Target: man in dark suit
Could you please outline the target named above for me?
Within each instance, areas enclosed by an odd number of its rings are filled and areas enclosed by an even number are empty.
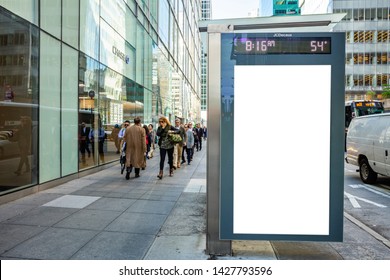
[[[195,130],[197,137],[197,141],[195,143],[197,151],[200,151],[202,148],[202,141],[203,133],[203,129],[200,125],[199,122],[196,126]]]
[[[89,156],[90,158],[91,152],[89,148],[89,138],[90,128],[86,126],[84,122],[83,123],[82,121],[79,135],[80,145],[80,151],[82,159],[81,159],[83,164],[84,163],[86,162],[85,157],[85,153],[87,150],[88,154],[88,158]]]

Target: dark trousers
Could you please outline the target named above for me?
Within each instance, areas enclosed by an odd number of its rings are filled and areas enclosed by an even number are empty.
[[[202,149],[202,139],[203,138],[199,137],[195,144],[196,146],[197,151]]]
[[[183,162],[187,161],[185,159],[185,153],[187,149],[186,146],[183,146],[182,153],[182,157],[181,155],[182,159],[182,163]]]
[[[89,143],[87,141],[83,140],[81,140],[80,143],[80,151],[82,154],[86,154],[85,153],[86,150],[90,156],[91,152],[88,146],[89,146]]]
[[[166,154],[168,154],[168,163],[171,170],[173,167],[173,155],[174,149],[173,147],[170,149],[166,149],[160,148],[160,170],[163,170],[164,166],[164,165]]]
[[[187,158],[187,162],[190,163],[192,159],[192,157],[193,149],[191,148],[186,148]]]

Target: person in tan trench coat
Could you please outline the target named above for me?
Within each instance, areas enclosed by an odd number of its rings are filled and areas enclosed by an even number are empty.
[[[141,121],[139,117],[134,118],[134,125],[128,127],[125,132],[124,139],[126,143],[126,179],[128,180],[133,167],[135,168],[135,177],[140,177],[140,168],[144,168],[146,165],[145,155],[146,151],[145,132],[141,125]]]

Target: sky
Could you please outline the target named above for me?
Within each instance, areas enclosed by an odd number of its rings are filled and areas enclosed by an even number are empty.
[[[252,11],[259,8],[259,0],[212,0],[212,13],[213,19],[232,18],[237,18],[248,17],[248,12]]]

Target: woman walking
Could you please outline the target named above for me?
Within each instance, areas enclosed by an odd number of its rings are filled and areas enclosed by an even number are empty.
[[[149,159],[149,153],[151,149],[151,144],[152,140],[151,139],[151,135],[149,129],[147,125],[143,125],[143,127],[145,131],[146,150],[146,159]]]
[[[163,175],[164,164],[166,155],[168,154],[168,162],[170,169],[170,171],[169,175],[173,177],[173,161],[174,143],[172,143],[169,137],[169,134],[175,133],[176,134],[180,132],[174,127],[170,124],[169,120],[165,117],[160,117],[159,120],[159,127],[158,127],[156,135],[159,136],[159,140],[158,144],[160,147],[160,170],[158,175],[156,176],[160,179],[162,179]]]

